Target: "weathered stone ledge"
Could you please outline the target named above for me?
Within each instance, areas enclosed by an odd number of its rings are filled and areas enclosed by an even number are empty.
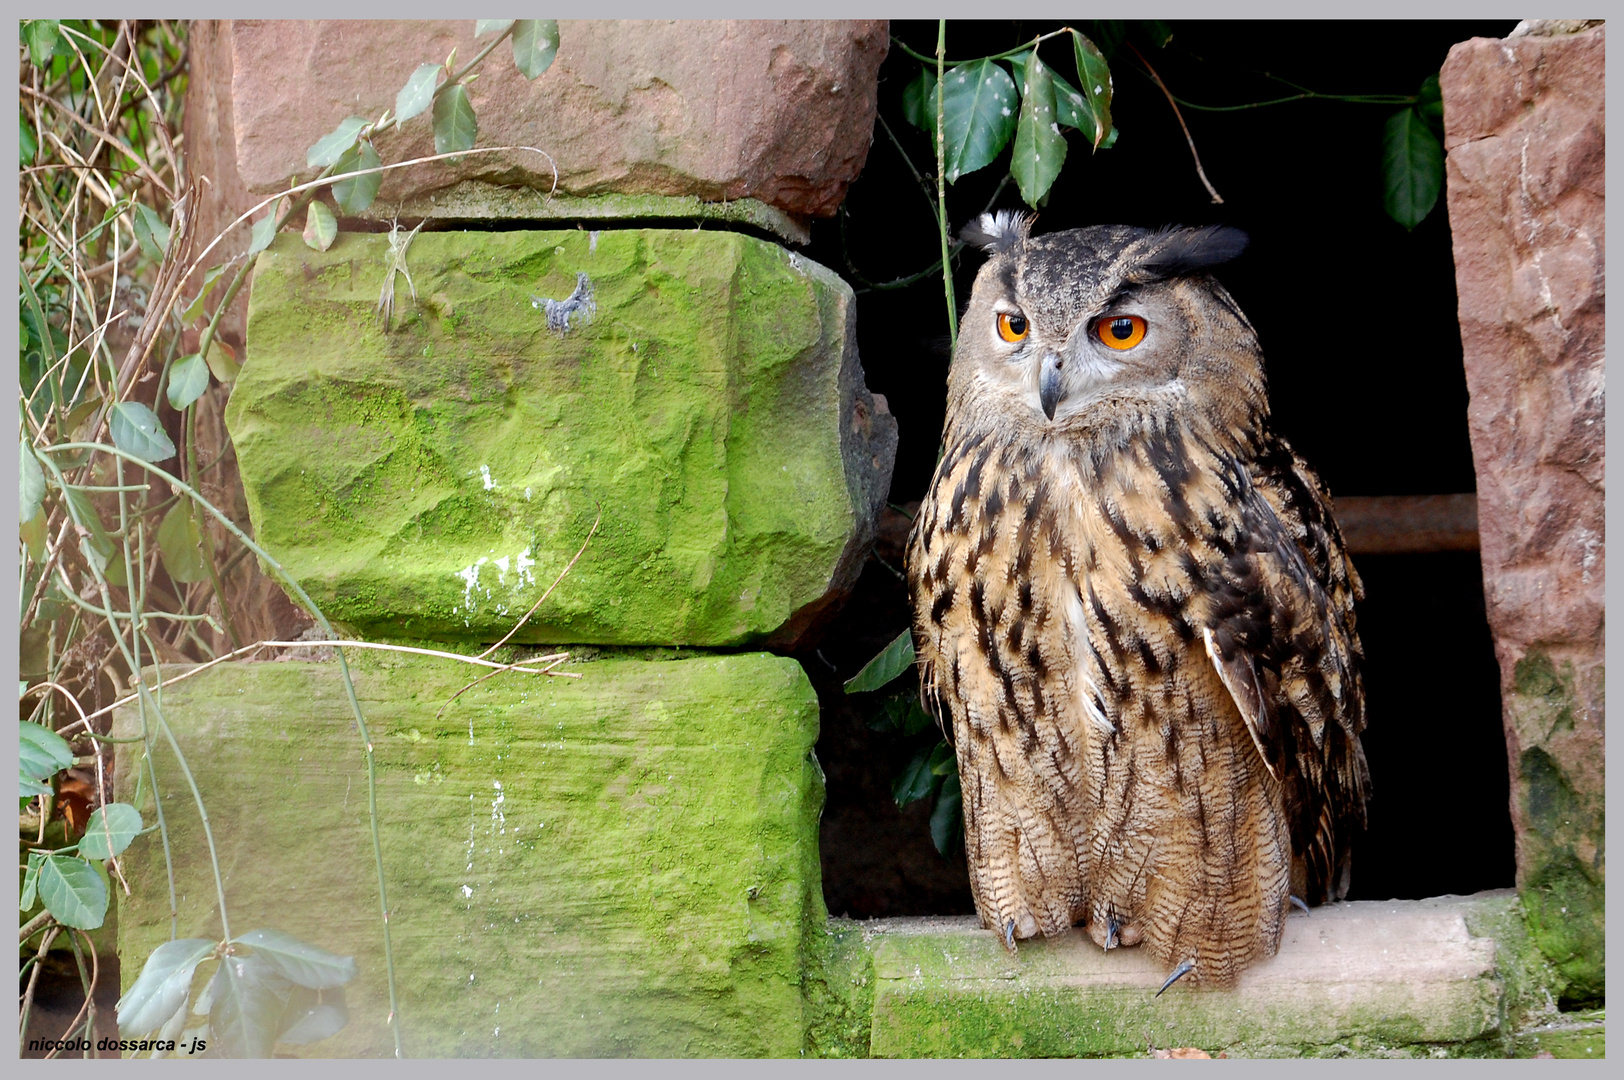
[[[745,225],[773,235],[792,244],[809,244],[810,232],[806,222],[759,200],[748,198],[726,201],[705,201],[696,196],[646,194],[552,195],[532,188],[503,186],[468,180],[446,189],[414,195],[397,207],[386,208],[395,216],[412,222],[422,219],[461,225],[522,222],[539,224],[588,222],[610,226],[643,227],[653,222],[691,220],[699,227]],[[387,221],[376,203],[365,217],[377,221]]]
[[[1502,1057],[1562,1048],[1564,1056],[1601,1057],[1605,1039],[1600,1018],[1587,1016],[1582,1024],[1552,1010],[1540,1029],[1528,1016],[1550,974],[1522,928],[1514,892],[1507,890],[1464,897],[1338,904],[1291,916],[1278,956],[1244,974],[1236,990],[1221,991],[1177,984],[1157,998],[1166,974],[1143,949],[1099,950],[1082,932],[1022,944],[1014,956],[972,917],[830,922],[826,990],[845,1005],[828,1007],[809,1041],[820,1052],[892,1057],[1144,1057],[1155,1049],[1198,1048],[1216,1057]]]

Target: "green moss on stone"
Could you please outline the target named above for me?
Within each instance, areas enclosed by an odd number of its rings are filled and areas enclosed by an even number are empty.
[[[1605,1059],[1605,1009],[1596,1009],[1573,1013],[1566,1013],[1517,1034],[1514,1056],[1521,1058],[1548,1057],[1560,1059],[1601,1060]]]
[[[1556,662],[1544,651],[1532,650],[1516,661],[1505,706],[1518,745],[1514,790],[1519,812],[1518,855],[1519,888],[1532,939],[1560,973],[1559,1001],[1565,1009],[1581,1008],[1602,1000],[1605,987],[1605,825],[1603,777],[1599,759],[1600,734],[1581,720],[1592,697],[1599,710],[1604,670],[1597,666],[1584,674],[1594,688],[1581,687],[1579,674],[1571,661]]]
[[[410,257],[421,305],[457,317],[409,320],[410,296],[397,291],[396,329],[384,334],[373,311],[383,276],[385,237],[346,234],[324,254],[284,237],[261,257],[254,276],[248,333],[252,358],[235,387],[227,413],[257,537],[299,580],[330,618],[368,633],[471,640],[498,639],[530,607],[579,548],[601,510],[599,531],[567,580],[525,626],[521,641],[729,645],[760,639],[824,593],[858,522],[857,506],[842,456],[840,385],[849,290],[834,275],[773,245],[732,233],[641,230],[605,232],[424,233],[414,242]],[[533,297],[563,299],[574,289],[577,270],[591,275],[598,311],[591,323],[562,334],[548,330]]]
[[[874,992],[873,956],[865,941],[861,925],[850,920],[830,918],[814,939],[809,954],[811,962],[804,985],[807,1026],[805,1056],[823,1058],[865,1058],[869,1056]]]
[[[795,661],[757,653],[657,662],[610,660],[570,665],[580,679],[499,675],[448,701],[474,674],[463,664],[353,652],[357,690],[377,751],[380,816],[405,1046],[412,1056],[797,1056],[805,1045],[802,985],[811,927],[824,925],[816,843],[823,780],[811,755],[818,729],[816,695]],[[315,1056],[383,1056],[392,1052],[362,753],[335,663],[225,664],[166,691],[163,708],[206,799],[222,863],[233,934],[268,925],[357,958],[361,974],[346,992],[352,1023],[336,1037],[295,1051]],[[168,752],[156,756],[176,869],[182,935],[219,934],[212,875],[195,809]],[[123,857],[134,895],[121,900],[120,951],[126,989],[151,949],[170,936],[169,907],[161,843],[149,835]],[[127,798],[134,753],[126,747],[118,773]],[[138,724],[127,710],[118,719],[124,733]]]

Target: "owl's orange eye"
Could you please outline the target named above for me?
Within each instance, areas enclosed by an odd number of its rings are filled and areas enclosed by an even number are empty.
[[[1116,350],[1125,350],[1133,348],[1144,338],[1147,328],[1146,321],[1141,317],[1133,315],[1125,315],[1101,319],[1096,326],[1096,334],[1103,343]]]
[[[1029,334],[1029,325],[1025,317],[1017,313],[1001,313],[997,315],[997,331],[1001,339],[1010,343],[1016,343],[1024,339]]]

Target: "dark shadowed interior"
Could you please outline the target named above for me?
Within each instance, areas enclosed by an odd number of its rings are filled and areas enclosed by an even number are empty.
[[[1141,34],[1131,38],[1177,99],[1207,178],[1225,201],[1216,206],[1197,175],[1189,144],[1167,99],[1126,47],[1113,56],[1115,147],[1094,153],[1071,131],[1067,160],[1034,232],[1101,224],[1234,224],[1251,235],[1250,250],[1217,273],[1258,329],[1267,361],[1276,427],[1320,473],[1335,496],[1426,495],[1474,491],[1449,226],[1443,200],[1412,232],[1391,221],[1383,209],[1382,132],[1396,106],[1314,98],[1220,112],[1195,108],[1268,101],[1302,92],[1339,95],[1414,94],[1459,40],[1507,35],[1515,22],[1175,22],[1172,41],[1158,50]],[[1367,750],[1373,785],[1369,831],[1355,848],[1351,899],[1415,898],[1512,886],[1515,873],[1498,679],[1476,552],[1355,556],[1368,595],[1357,614],[1366,656]],[[973,912],[961,849],[943,859],[929,838],[929,800],[897,809],[890,782],[935,729],[909,737],[868,727],[884,694],[844,696],[840,685],[908,624],[901,546],[906,520],[893,514],[850,602],[803,662],[824,703],[818,755],[829,781],[821,835],[825,895],[831,914],[862,917]],[[842,273],[858,292],[858,338],[868,384],[898,417],[901,439],[889,501],[900,509],[922,498],[935,463],[943,418],[947,356],[946,305],[938,276],[895,289],[868,287],[920,272],[939,254],[934,218],[901,152],[881,128],[839,219],[814,224],[810,256]],[[900,94],[919,64],[894,46],[881,71],[880,112],[921,174],[934,169],[929,139],[902,119]],[[946,39],[950,62],[1017,47],[1060,23],[953,23]],[[984,209],[1022,206],[1013,182],[992,200],[1007,163],[1005,159],[950,186],[947,201],[954,230]],[[937,24],[897,22],[891,33],[922,53],[934,52]],[[981,256],[966,250],[954,274],[960,308],[967,298]],[[1063,77],[1075,74],[1067,41],[1055,40],[1042,54]]]

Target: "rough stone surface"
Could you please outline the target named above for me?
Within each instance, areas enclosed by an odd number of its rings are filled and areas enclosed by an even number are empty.
[[[444,661],[351,652],[356,687],[377,752],[379,811],[405,1051],[422,1057],[679,1056],[797,1056],[803,1047],[802,969],[825,932],[816,842],[824,779],[812,753],[819,725],[815,693],[795,661],[758,653],[679,660],[602,660],[569,666],[580,679],[505,674],[479,684],[435,715],[477,669]],[[357,959],[360,975],[345,991],[351,1023],[330,1040],[279,1050],[314,1057],[391,1056],[393,1050],[361,745],[335,663],[271,662],[220,666],[163,692],[163,710],[205,798],[221,862],[232,934],[269,926]],[[181,937],[220,934],[212,872],[196,809],[170,751],[154,753],[175,867]],[[119,898],[121,981],[128,990],[150,950],[171,936],[162,842],[153,834],[137,841],[121,860],[133,893]],[[117,769],[119,797],[132,800],[138,750],[125,745]],[[126,737],[141,730],[134,710],[121,710],[114,729]]]
[[[1600,25],[1567,35],[1551,28],[1503,40],[1476,39],[1454,46],[1442,70],[1448,205],[1455,254],[1487,604],[1501,670],[1518,855],[1518,883],[1535,937],[1571,982],[1564,1001],[1598,1000],[1604,991],[1604,353],[1604,34]]]
[[[479,145],[537,146],[557,164],[559,193],[578,195],[608,193],[696,196],[707,201],[753,198],[799,218],[832,215],[866,160],[876,110],[877,72],[889,44],[886,21],[562,20],[558,55],[550,69],[531,82],[517,71],[506,43],[487,59],[470,91],[479,124]],[[196,39],[210,52],[208,85],[193,81],[192,93],[229,116],[235,158],[215,165],[234,168],[246,190],[269,195],[305,170],[305,150],[349,115],[377,119],[419,65],[443,60],[454,46],[463,63],[492,38],[474,39],[472,20],[232,21],[209,27]],[[437,163],[385,175],[378,214],[407,198],[471,180],[551,190],[554,175],[544,159],[531,152],[467,158],[462,164]],[[434,153],[426,114],[380,142],[387,160],[406,160]]]
[[[328,616],[372,636],[497,641],[532,607],[581,546],[600,511],[603,521],[579,561],[515,641],[724,646],[756,641],[787,647],[830,612],[858,577],[888,485],[896,442],[896,423],[866,390],[856,352],[852,293],[834,273],[771,244],[728,232],[618,231],[420,233],[408,251],[418,302],[400,277],[394,330],[384,333],[374,312],[386,267],[384,235],[343,234],[326,254],[284,235],[262,257],[255,272],[249,329],[253,358],[234,387],[227,415],[258,541],[292,572]],[[576,288],[578,272],[589,276],[596,316],[566,332],[550,330],[538,299],[564,300]]]
[[[1465,918],[1489,898],[1341,903],[1290,916],[1278,956],[1247,971],[1234,991],[1214,991],[1176,985],[1156,998],[1166,973],[1141,948],[1102,951],[1080,931],[1053,939],[1023,942],[1014,956],[973,918],[879,920],[863,925],[874,960],[872,1054],[877,1057],[1145,1056],[1150,1048],[1191,1047],[1235,1057],[1288,1056],[1496,1056],[1504,1052],[1499,1030],[1501,987],[1496,975],[1495,940],[1472,935]]]

